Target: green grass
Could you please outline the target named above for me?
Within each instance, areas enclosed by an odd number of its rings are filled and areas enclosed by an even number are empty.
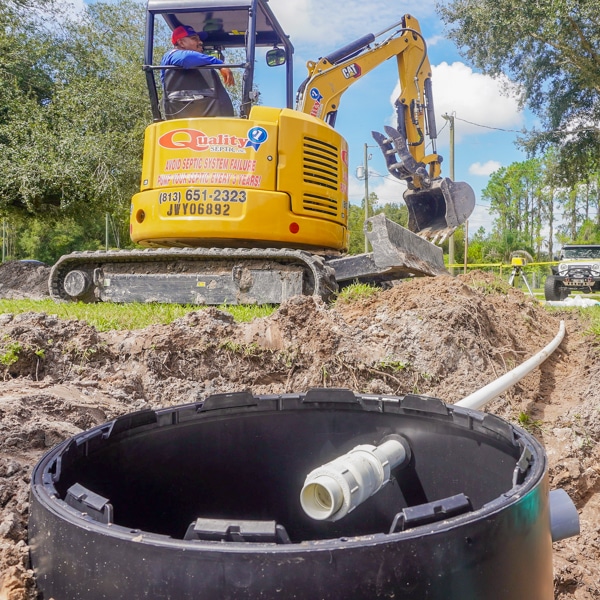
[[[92,304],[80,303],[58,303],[51,300],[0,300],[0,314],[9,313],[18,314],[27,312],[44,313],[66,320],[73,319],[85,321],[100,331],[131,329],[140,329],[155,324],[168,324],[190,312],[204,310],[205,306],[150,303],[137,303],[125,304],[103,303]],[[276,310],[276,306],[270,305],[254,305],[238,306],[226,305],[218,308],[231,314],[236,321],[243,322],[251,321],[255,318],[267,316]]]
[[[18,359],[19,353],[22,349],[21,343],[13,341],[6,336],[2,341],[2,345],[4,345],[4,353],[0,354],[0,364],[8,367],[15,363]]]
[[[600,306],[595,306],[587,308],[580,309],[583,315],[589,319],[590,325],[587,332],[595,336],[600,343]]]
[[[585,332],[595,337],[600,344],[600,305],[588,307],[561,307],[546,305],[545,309],[551,312],[576,311],[579,313],[583,322],[587,322],[588,326]]]
[[[352,283],[341,290],[338,295],[337,301],[342,302],[351,302],[371,297],[381,291],[381,288],[374,285],[359,283]]]
[[[531,433],[535,433],[541,431],[542,425],[542,420],[535,420],[527,413],[522,411],[519,414],[517,419],[520,426]]]

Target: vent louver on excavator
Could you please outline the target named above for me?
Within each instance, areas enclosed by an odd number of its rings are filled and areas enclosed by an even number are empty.
[[[304,183],[335,191],[339,190],[339,161],[337,149],[332,145],[312,137],[305,137],[303,141],[302,170]],[[318,193],[316,189],[313,193],[307,192],[303,193],[303,208],[307,211],[316,212],[336,217],[338,213],[337,200],[325,191]]]

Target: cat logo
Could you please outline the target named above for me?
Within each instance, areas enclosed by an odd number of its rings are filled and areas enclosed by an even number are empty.
[[[361,66],[357,63],[353,63],[342,69],[343,76],[347,79],[353,78],[357,78],[361,76]]]

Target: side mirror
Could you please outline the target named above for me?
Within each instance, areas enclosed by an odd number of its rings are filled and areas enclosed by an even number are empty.
[[[266,62],[269,67],[278,66],[282,65],[286,63],[286,54],[284,49],[278,47],[274,47],[266,53]]]
[[[217,48],[210,48],[206,49],[203,49],[201,53],[211,56],[220,60],[223,62],[225,62],[223,53]]]

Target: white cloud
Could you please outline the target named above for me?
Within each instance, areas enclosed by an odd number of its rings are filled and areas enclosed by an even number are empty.
[[[78,13],[83,13],[85,8],[86,4],[83,0],[71,0],[68,2],[64,2],[64,4],[69,5],[71,5],[73,12]]]
[[[397,179],[390,175],[383,178],[379,177],[375,178],[371,176],[370,180],[370,192],[373,192],[377,194],[379,204],[383,205],[387,203],[403,203],[403,194],[407,187],[405,182]]]
[[[437,66],[432,66],[433,96],[438,130],[442,130],[443,122],[442,115],[449,114],[455,116],[455,142],[459,142],[467,135],[490,133],[498,129],[513,130],[521,128],[524,122],[524,115],[519,109],[515,89],[506,78],[495,79],[489,76],[474,72],[470,67],[460,62],[449,63],[443,62]],[[400,94],[400,87],[398,82],[390,98],[392,106]],[[506,95],[506,88],[513,90],[513,95]],[[395,122],[395,113],[390,118],[390,122]]]
[[[374,171],[370,170],[369,180],[368,184],[370,196],[373,192],[377,195],[379,205],[383,205],[389,203],[403,204],[403,194],[406,189],[406,183],[389,175],[382,176]],[[360,180],[351,176],[349,179],[349,199],[352,204],[360,204],[365,195],[365,184],[364,179]]]
[[[472,164],[469,168],[468,172],[472,175],[483,176],[488,176],[501,168],[502,166],[500,162],[493,160],[489,160],[484,163],[476,162]]]
[[[469,233],[469,238],[478,231],[481,226],[487,231],[491,231],[493,223],[493,218],[489,212],[489,208],[481,205],[476,205],[474,211],[470,216],[468,221]]]
[[[456,141],[467,135],[491,132],[495,129],[520,129],[524,122],[524,116],[518,105],[517,90],[506,78],[495,78],[475,72],[462,62],[447,63],[443,61],[440,65],[432,67],[433,92],[435,101],[436,115],[453,114],[461,121],[455,123],[455,131]],[[507,95],[506,89],[511,90],[511,95]]]
[[[55,6],[61,10],[46,11],[43,6],[34,8],[33,11],[49,31],[55,30],[61,27],[65,22],[72,21],[77,21],[83,17],[86,11],[87,3],[83,0],[63,0]]]
[[[342,1],[302,0],[270,0],[269,4],[284,29],[290,36],[294,46],[299,47],[305,44],[316,44],[318,48],[329,47],[335,49],[339,43],[346,43],[370,33],[376,33],[399,21],[402,16],[407,13],[418,15],[420,19],[435,13],[435,0],[410,0],[403,2],[401,7],[387,0],[372,0],[368,2],[353,0]]]
[[[435,35],[426,39],[427,47],[430,48],[435,46],[439,43],[445,42],[447,38],[443,35]]]

